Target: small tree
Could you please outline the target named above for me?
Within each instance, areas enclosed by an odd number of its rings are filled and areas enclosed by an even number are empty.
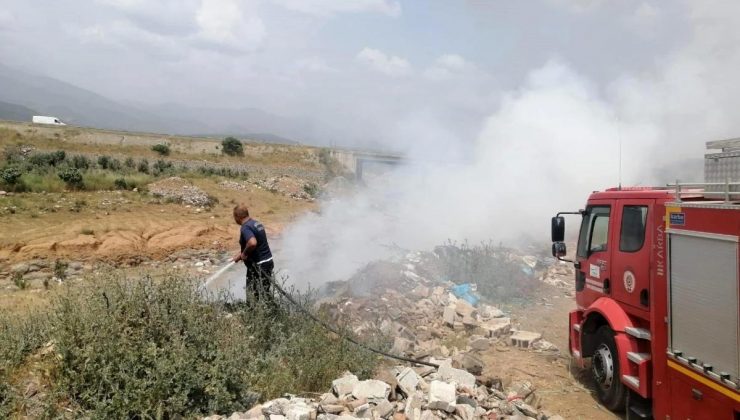
[[[170,147],[166,144],[157,144],[153,146],[152,145],[152,150],[156,152],[161,156],[168,156],[170,153]]]
[[[61,170],[58,174],[59,178],[63,181],[70,187],[76,189],[83,187],[83,180],[81,172],[77,169],[72,167]]]
[[[222,152],[227,155],[232,156],[243,156],[244,152],[243,151],[243,146],[241,142],[237,139],[233,137],[226,137],[222,142]]]

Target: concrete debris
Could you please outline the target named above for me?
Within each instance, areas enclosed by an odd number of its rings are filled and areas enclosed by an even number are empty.
[[[356,383],[352,391],[352,395],[357,399],[367,399],[368,401],[377,403],[383,400],[387,400],[391,390],[388,384],[379,380],[367,380]]]
[[[187,205],[198,207],[209,207],[214,203],[213,199],[204,191],[193,185],[188,181],[179,177],[171,177],[149,184],[147,187],[150,194],[168,200],[181,203]]]
[[[530,382],[513,383],[505,387],[503,379],[487,374],[482,354],[514,346],[524,350],[557,353],[557,347],[542,339],[542,333],[512,329],[512,320],[501,309],[481,301],[471,304],[469,299],[456,297],[451,291],[456,284],[432,280],[436,276],[425,268],[422,254],[412,253],[399,262],[382,262],[370,264],[347,282],[332,283],[320,308],[326,311],[331,323],[349,325],[357,336],[372,337],[379,333],[393,338],[391,353],[437,364],[439,368],[428,366],[394,366],[380,369],[373,378],[360,379],[348,371],[332,382],[331,391],[313,399],[281,398],[263,403],[256,411],[263,420],[346,420],[362,418],[377,420],[438,420],[544,419],[558,417],[539,411],[541,399]],[[547,263],[531,258],[517,257],[513,260],[516,266],[534,270],[539,279],[573,277],[571,269],[555,262]],[[17,267],[22,271],[28,271],[27,267]]]
[[[540,340],[542,335],[540,333],[525,331],[517,331],[510,337],[512,346],[523,348],[530,348],[536,341]]]
[[[348,372],[340,378],[333,381],[332,384],[332,390],[338,397],[342,397],[346,395],[351,394],[355,386],[359,381],[358,377]]]
[[[436,409],[445,411],[451,413],[455,411],[456,403],[455,385],[453,384],[436,380],[431,382],[429,390],[428,405],[430,409]]]

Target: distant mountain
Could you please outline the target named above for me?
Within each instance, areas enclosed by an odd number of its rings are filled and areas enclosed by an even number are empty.
[[[0,102],[7,103],[8,115],[17,115],[21,118],[6,117],[12,119],[29,120],[31,115],[54,115],[70,125],[87,126],[98,128],[188,135],[203,134],[211,135],[222,134],[240,136],[244,133],[266,133],[254,136],[269,142],[293,143],[302,138],[310,124],[296,119],[281,117],[256,108],[222,109],[168,104],[158,105],[122,104],[93,92],[50,77],[35,75],[0,65]],[[6,108],[0,104],[0,111]]]
[[[17,104],[0,101],[0,120],[27,121],[25,122],[31,121],[33,115],[41,115],[40,113],[27,107]]]

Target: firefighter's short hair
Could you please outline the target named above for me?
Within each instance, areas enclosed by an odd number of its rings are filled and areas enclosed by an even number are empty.
[[[249,217],[249,211],[247,205],[243,203],[240,203],[235,206],[233,210],[233,214],[236,218],[241,219],[248,217]]]

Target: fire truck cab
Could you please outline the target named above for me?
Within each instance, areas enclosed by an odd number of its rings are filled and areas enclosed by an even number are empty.
[[[569,314],[569,345],[572,358],[583,369],[588,358],[600,401],[612,411],[626,409],[628,418],[685,419],[740,419],[740,327],[738,267],[738,239],[740,232],[740,202],[732,201],[739,193],[730,191],[738,184],[725,183],[723,188],[720,184],[703,184],[706,190],[698,189],[699,185],[676,185],[671,188],[617,188],[591,194],[583,211],[560,214],[552,219],[553,256],[573,263],[575,267],[576,309]],[[565,260],[564,221],[562,214],[578,214],[582,217],[574,259]],[[725,192],[709,192],[724,188]]]

